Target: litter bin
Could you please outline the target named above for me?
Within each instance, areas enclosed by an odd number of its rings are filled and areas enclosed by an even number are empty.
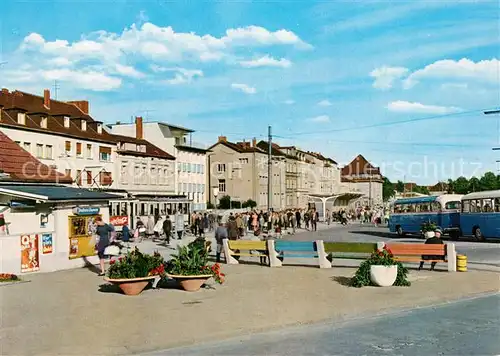
[[[467,256],[463,255],[457,255],[457,271],[464,272],[468,271],[467,270]]]

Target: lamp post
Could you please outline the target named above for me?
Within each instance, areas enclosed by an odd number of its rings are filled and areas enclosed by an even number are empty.
[[[215,208],[216,218],[216,222],[218,222],[218,218],[217,205],[217,197],[219,193],[219,189],[216,185],[214,188],[213,186],[213,193],[215,200]]]
[[[296,208],[299,208],[299,204],[300,192],[297,192],[296,194],[297,200],[296,204]]]

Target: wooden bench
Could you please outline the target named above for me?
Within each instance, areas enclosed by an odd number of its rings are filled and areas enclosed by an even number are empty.
[[[267,240],[268,246],[270,265],[272,267],[279,267],[283,265],[283,259],[288,258],[314,258],[318,260],[318,264],[320,268],[331,268],[331,264],[328,260],[324,248],[322,240],[312,241],[285,241],[281,240],[277,241],[271,240]]]
[[[261,257],[261,263],[263,263],[263,258],[268,256],[268,250],[266,241],[237,240],[232,240],[224,239],[223,242],[224,253],[227,264],[239,264],[238,260],[234,256],[238,257],[242,256]],[[252,253],[253,250],[256,253]]]
[[[386,248],[390,250],[396,259],[401,262],[420,263],[421,261],[428,262],[447,263],[449,273],[450,272],[456,272],[456,252],[454,243],[444,244],[426,244],[404,243],[395,243],[393,244],[386,244]],[[422,256],[435,256],[440,257],[437,259],[423,259]]]
[[[330,261],[335,258],[338,259],[345,259],[364,260],[371,256],[371,254],[379,249],[383,248],[384,244],[383,242],[379,243],[369,243],[347,242],[324,242],[324,248],[327,255]]]

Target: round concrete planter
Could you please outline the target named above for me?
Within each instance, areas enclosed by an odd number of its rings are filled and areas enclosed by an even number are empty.
[[[146,277],[129,279],[115,279],[105,278],[106,281],[119,286],[125,295],[134,296],[139,294],[145,289],[149,282],[155,279],[155,276],[150,276]]]
[[[388,266],[376,265],[372,265],[370,268],[370,278],[373,283],[378,286],[385,287],[392,286],[396,280],[397,276],[397,265]]]
[[[212,275],[195,275],[191,276],[177,275],[171,275],[167,274],[168,277],[176,280],[185,291],[194,292],[194,291],[198,291],[201,287],[208,279],[212,277]]]

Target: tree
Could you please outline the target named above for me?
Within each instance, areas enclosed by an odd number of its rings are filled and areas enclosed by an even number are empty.
[[[394,184],[386,177],[384,177],[383,180],[383,191],[382,189],[383,195],[383,200],[386,201],[393,197],[395,195]]]
[[[213,209],[215,208],[214,204],[210,203],[212,202],[208,202],[206,203],[207,209]]]
[[[230,196],[226,195],[219,199],[219,202],[218,209],[230,209],[231,204],[231,200]]]
[[[241,207],[241,202],[239,201],[231,201],[231,209],[240,209]]]
[[[448,179],[447,186],[448,186],[447,189],[447,193],[449,194],[453,194],[455,191],[455,181],[454,183],[453,179]]]
[[[403,182],[399,180],[398,180],[396,184],[396,191],[401,193],[404,192],[405,188],[405,186]]]
[[[250,199],[248,199],[248,200],[242,203],[242,208],[248,208],[252,209],[256,207],[257,205],[257,204],[254,200]]]
[[[469,192],[474,192],[481,191],[481,186],[480,181],[477,177],[473,176],[469,181]]]
[[[460,176],[462,177],[457,178],[453,183],[454,192],[457,194],[467,194],[469,191],[469,182],[466,177]]]
[[[498,184],[496,175],[492,172],[487,172],[481,177],[480,182],[480,190],[484,191],[485,190],[494,190],[498,189]]]
[[[413,192],[427,195],[431,194],[429,192],[429,191],[428,187],[424,186],[419,186],[417,185],[413,187]]]

